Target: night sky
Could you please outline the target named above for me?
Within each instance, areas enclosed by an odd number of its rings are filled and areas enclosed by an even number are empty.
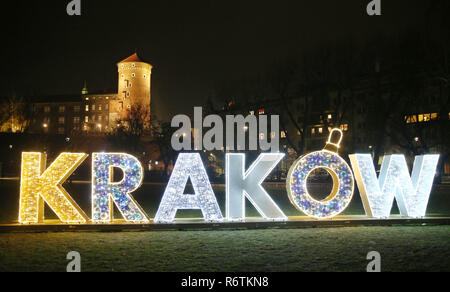
[[[2,65],[0,95],[4,97],[15,91],[18,95],[30,96],[37,95],[76,94],[80,92],[85,79],[90,90],[109,88],[116,92],[117,72],[116,63],[134,53],[136,49],[142,58],[154,66],[152,86],[152,111],[159,118],[167,118],[174,114],[191,112],[194,105],[201,105],[217,86],[227,80],[250,76],[262,71],[275,60],[297,55],[327,42],[348,39],[364,40],[380,34],[399,34],[408,29],[426,25],[428,7],[432,1],[424,0],[383,0],[383,17],[369,17],[366,13],[366,6],[371,0],[298,0],[292,1],[236,0],[126,0],[82,0],[82,16],[68,16],[65,9],[70,0],[27,0],[2,2]]]

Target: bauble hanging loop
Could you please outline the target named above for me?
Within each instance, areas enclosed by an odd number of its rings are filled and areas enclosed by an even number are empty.
[[[332,130],[331,129],[330,134],[328,140],[324,149],[332,152],[338,153],[339,149],[341,148],[341,144],[343,140],[343,133],[341,129],[336,128]],[[339,137],[338,141],[334,142],[333,139],[335,135],[333,134],[338,133],[339,133]]]

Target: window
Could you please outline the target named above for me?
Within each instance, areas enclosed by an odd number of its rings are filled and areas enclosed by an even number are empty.
[[[410,116],[406,117],[407,124],[408,123],[417,123],[417,116],[415,115]]]
[[[49,117],[45,117],[43,121],[43,124],[42,125],[45,131],[47,132],[47,131],[50,126],[50,119]]]
[[[99,105],[98,110],[101,111],[102,111],[102,105]]]
[[[66,109],[66,107],[64,106],[59,106],[59,113],[64,113]]]
[[[265,114],[265,110],[263,109],[261,109],[258,111],[259,115],[264,115]]]
[[[80,122],[80,117],[74,117],[73,122],[75,124],[79,124]]]
[[[328,116],[328,120],[332,120],[332,115],[330,113]]]
[[[255,111],[250,111],[250,115],[255,115]]]
[[[58,134],[64,134],[65,132],[65,128],[61,127],[59,128],[58,129]]]
[[[80,106],[74,106],[74,112],[80,112]]]
[[[132,75],[133,79],[135,77],[135,73],[132,73],[131,77]]]
[[[98,116],[98,121],[101,122],[102,122],[102,116],[100,116],[102,115]]]
[[[314,128],[312,128],[311,133],[313,135],[315,135],[316,131],[316,129]]]
[[[51,109],[50,106],[45,106],[44,109],[45,114],[46,113],[50,113]]]
[[[284,131],[282,131],[280,137],[281,135],[282,140],[283,139],[287,138],[286,132]]]
[[[95,111],[96,109],[96,105],[94,103],[92,106],[92,111]]]
[[[58,122],[60,124],[64,124],[65,122],[65,117],[59,117]]]
[[[144,80],[147,76],[145,73],[143,76]]]
[[[133,62],[132,67],[135,67],[137,65],[134,63]]]
[[[105,106],[105,110],[108,111],[109,109],[109,104],[106,104]]]
[[[349,125],[347,124],[342,124],[344,125],[340,125],[342,126],[340,127],[342,131],[346,132],[347,131],[349,130]]]
[[[323,128],[319,128],[319,133],[322,134],[323,134]]]
[[[85,111],[88,112],[89,112],[89,105],[86,105],[85,107]]]
[[[85,116],[85,123],[89,123],[89,117],[87,116]]]

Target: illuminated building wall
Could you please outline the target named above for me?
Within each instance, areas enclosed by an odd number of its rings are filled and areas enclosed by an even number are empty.
[[[133,104],[139,104],[145,107],[150,112],[151,94],[151,80],[152,66],[149,64],[142,61],[137,54],[133,54],[133,55],[117,64],[119,77],[117,100],[113,106],[114,114],[118,114],[121,115],[132,107]]]
[[[118,82],[118,91],[108,90],[91,92],[85,82],[80,95],[65,95],[34,97],[31,99],[33,103],[32,109],[33,115],[29,131],[35,133],[70,135],[76,133],[83,133],[91,135],[100,134],[111,131],[117,124],[117,119],[126,117],[128,111],[134,104],[141,103],[150,113],[151,95],[151,76],[152,66],[143,61],[136,53],[117,64],[119,77]]]

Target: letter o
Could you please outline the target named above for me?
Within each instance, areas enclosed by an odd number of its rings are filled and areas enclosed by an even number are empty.
[[[342,157],[337,154],[327,150],[323,150],[306,155],[298,159],[291,168],[288,175],[287,186],[287,190],[289,198],[292,204],[300,211],[311,217],[318,219],[325,219],[332,218],[342,213],[349,205],[353,197],[354,191],[354,179],[352,170]],[[313,171],[319,169],[324,169],[328,171],[333,179],[333,189],[330,195],[325,199],[321,201],[316,200],[308,193],[307,184],[307,180]]]

